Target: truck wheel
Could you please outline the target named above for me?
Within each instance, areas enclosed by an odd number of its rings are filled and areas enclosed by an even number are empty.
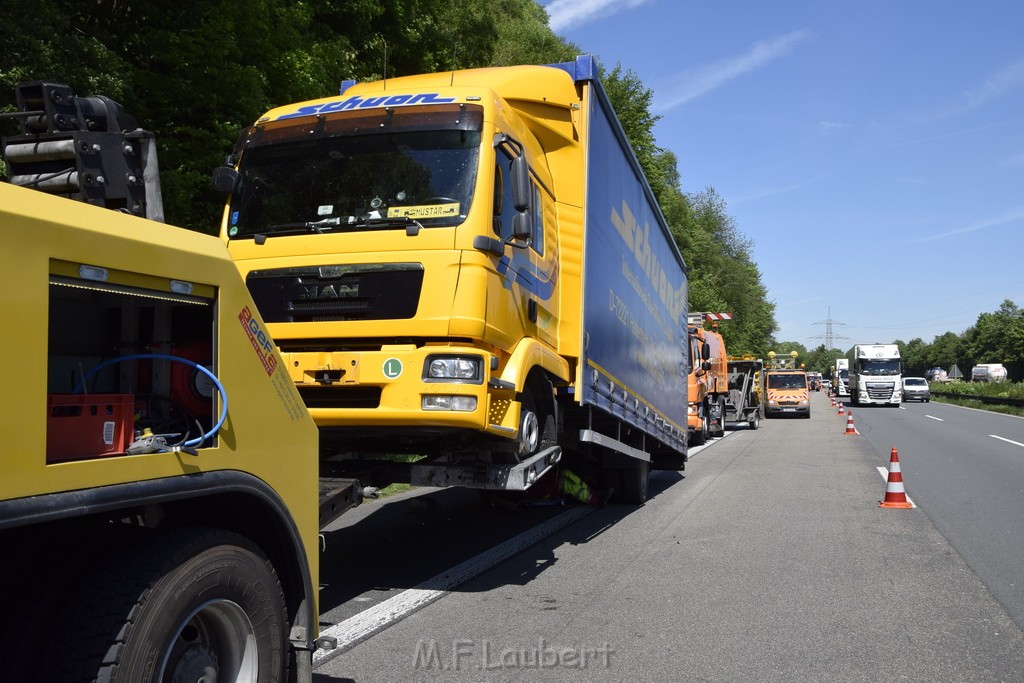
[[[692,446],[698,446],[702,445],[706,442],[706,438],[708,427],[708,422],[706,416],[702,416],[701,421],[701,428],[698,430],[696,429],[689,435],[688,444]]]
[[[181,529],[140,534],[126,543],[113,542],[115,554],[84,573],[77,595],[64,606],[65,614],[55,623],[72,625],[58,662],[49,662],[48,680],[160,681],[215,680],[274,682],[286,680],[287,624],[283,593],[274,569],[262,552],[243,536],[217,529]]]
[[[715,428],[713,436],[717,437],[721,437],[725,435],[724,425],[726,408],[726,401],[724,397],[720,396],[715,400],[714,407],[712,414],[717,420],[717,427]]]
[[[553,416],[539,409],[538,404],[531,391],[527,388],[522,395],[521,404],[520,427],[518,440],[519,446],[518,453],[520,461],[555,444],[555,428]]]
[[[642,504],[647,500],[649,480],[649,462],[638,460],[635,467],[622,470],[622,480],[623,484],[622,499],[624,503],[637,505]]]

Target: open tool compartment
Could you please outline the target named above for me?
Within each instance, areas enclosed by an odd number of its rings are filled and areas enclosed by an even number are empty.
[[[48,316],[47,423],[47,464],[149,451],[131,445],[148,435],[162,437],[158,444],[199,446],[210,445],[214,437],[204,438],[215,422],[217,405],[216,382],[198,366],[215,373],[215,306],[213,292],[187,282],[110,270],[101,267],[55,262],[51,269]]]

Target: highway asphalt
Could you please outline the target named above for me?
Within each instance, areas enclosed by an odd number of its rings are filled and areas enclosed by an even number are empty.
[[[764,420],[759,430],[738,429],[694,455],[685,473],[658,473],[652,476],[650,501],[640,507],[616,505],[594,510],[318,666],[316,681],[490,680],[703,681],[1020,681],[1024,676],[1024,633],[922,509],[881,509],[886,481],[875,468],[886,463],[862,436],[845,434],[846,420],[836,415],[824,394],[815,394],[811,419]],[[389,531],[367,527],[370,517],[334,535],[333,543],[344,543],[348,532],[364,538]],[[360,555],[360,570],[381,578],[395,567],[374,566],[372,555]],[[478,543],[488,535],[487,526],[460,528]],[[433,568],[444,547],[423,550]],[[454,514],[473,515],[472,507],[455,507]],[[430,539],[430,526],[419,526],[419,537]],[[336,612],[353,613],[352,608],[326,606]],[[331,567],[321,570],[330,582]]]

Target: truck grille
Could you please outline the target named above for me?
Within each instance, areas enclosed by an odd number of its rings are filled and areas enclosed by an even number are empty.
[[[866,385],[869,398],[873,400],[888,400],[892,399],[894,387],[895,385],[891,383],[867,383]]]
[[[414,317],[418,307],[424,272],[420,263],[400,263],[309,267],[251,271],[246,278],[248,288],[265,322],[323,322],[356,320],[408,319]]]

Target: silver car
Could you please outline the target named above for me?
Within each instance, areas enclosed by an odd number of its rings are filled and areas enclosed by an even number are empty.
[[[927,380],[922,377],[906,377],[902,379],[902,399],[904,402],[914,400],[926,402],[930,402],[930,388]]]

